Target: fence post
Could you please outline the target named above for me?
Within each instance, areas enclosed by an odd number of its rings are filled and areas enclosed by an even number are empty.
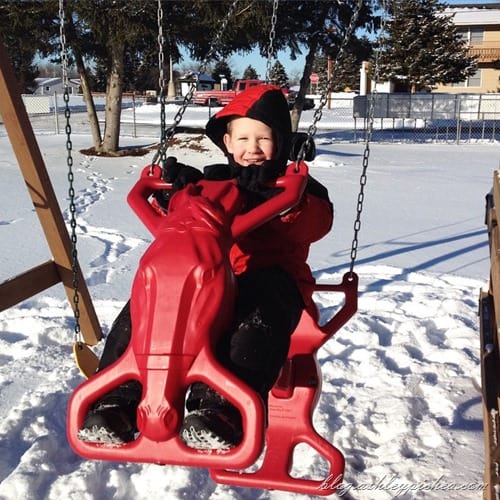
[[[59,135],[60,132],[58,114],[57,94],[56,90],[55,92],[54,90],[54,109],[55,125],[55,129],[56,135]]]
[[[135,138],[137,137],[136,122],[136,95],[134,90],[132,100],[133,98],[133,137]]]

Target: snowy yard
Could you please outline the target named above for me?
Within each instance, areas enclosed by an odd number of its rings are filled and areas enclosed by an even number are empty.
[[[488,242],[484,220],[484,197],[491,187],[493,171],[498,167],[498,144],[451,145],[433,144],[372,144],[356,269],[360,277],[359,312],[318,354],[323,374],[323,393],[314,417],[318,431],[342,450],[346,458],[345,483],[338,496],[363,500],[390,499],[478,499],[482,494],[483,450],[477,305],[480,288],[487,283],[489,273]],[[274,499],[305,498],[297,494],[217,486],[204,469],[84,460],[74,454],[67,443],[65,431],[66,406],[70,393],[82,380],[71,357],[72,314],[60,284],[0,314],[0,498],[100,500],[106,498],[130,500],[175,498],[226,499]],[[151,237],[126,204],[126,195],[151,157],[98,158],[81,155],[78,151],[91,145],[89,135],[73,136],[80,261],[105,333],[128,296],[137,264]],[[319,282],[337,282],[348,267],[363,151],[363,144],[335,144],[324,130],[317,137],[318,158],[310,164],[310,172],[328,187],[337,212],[333,232],[314,246],[309,260]],[[2,206],[0,218],[0,267],[2,280],[51,258],[5,132],[0,127]],[[65,217],[68,213],[64,136],[38,135],[39,144]],[[189,148],[191,137],[183,135],[180,144],[169,153],[197,167],[223,160],[220,154],[204,139],[202,152]],[[296,470],[301,474],[322,475],[322,464],[308,448],[296,455]],[[154,137],[127,137],[122,144],[147,145],[155,141]],[[317,298],[324,315],[333,304],[327,295]]]

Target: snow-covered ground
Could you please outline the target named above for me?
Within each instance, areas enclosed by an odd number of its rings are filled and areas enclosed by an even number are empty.
[[[451,145],[372,144],[356,269],[360,277],[359,312],[318,354],[323,374],[323,393],[314,417],[318,431],[342,450],[346,458],[345,482],[339,496],[356,499],[476,499],[481,497],[483,456],[477,305],[479,290],[487,281],[489,271],[487,233],[484,224],[484,197],[490,188],[494,169],[498,167],[498,144]],[[245,489],[214,484],[205,469],[83,460],[67,444],[65,429],[66,408],[70,392],[83,381],[70,355],[73,338],[72,313],[60,284],[0,314],[0,499],[58,500],[199,498],[204,499],[273,499],[306,498],[289,493]],[[126,195],[152,157],[103,158],[83,156],[78,150],[91,146],[89,135],[73,135],[80,261],[105,333],[128,296],[138,261],[151,237],[126,204]],[[319,282],[338,282],[348,267],[364,145],[333,143],[326,129],[317,136],[318,158],[310,164],[311,173],[328,187],[336,208],[335,230],[312,248],[310,263]],[[0,131],[1,158],[0,265],[2,281],[51,257],[3,127]],[[37,138],[64,214],[68,215],[65,136],[41,135]],[[197,167],[223,159],[206,139],[179,134],[179,142],[169,153]],[[322,475],[314,453],[302,449],[296,458],[297,473]],[[123,145],[149,145],[156,140],[150,137],[124,138]],[[320,298],[320,308],[326,313],[332,303],[326,294]]]

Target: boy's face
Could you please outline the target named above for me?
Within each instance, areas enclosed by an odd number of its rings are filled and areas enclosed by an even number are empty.
[[[242,166],[257,165],[261,165],[266,160],[271,160],[274,152],[274,142],[272,129],[261,121],[245,117],[240,117],[232,120],[228,125],[228,132],[223,136],[224,143],[228,152],[233,155],[234,161]]]

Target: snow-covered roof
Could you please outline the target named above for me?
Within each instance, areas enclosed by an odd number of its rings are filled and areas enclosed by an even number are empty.
[[[62,78],[58,77],[37,77],[39,78],[35,78],[35,82],[39,87],[43,86],[46,87],[50,87],[61,84],[62,82]],[[78,78],[72,78],[67,80],[70,86],[73,85],[77,86],[80,85],[80,79]]]
[[[485,5],[485,8],[462,6],[449,7],[445,10],[445,14],[453,14],[453,20],[454,24],[463,26],[480,25],[500,25],[500,4],[495,4],[495,9],[492,5]]]
[[[215,82],[215,80],[208,75],[204,74],[200,74],[199,72],[189,72],[181,77],[180,79],[183,80],[188,80],[193,79],[197,77],[199,82]]]
[[[35,82],[40,86],[51,86],[56,85],[61,83],[62,79],[59,77],[41,77],[39,78],[35,78]]]

